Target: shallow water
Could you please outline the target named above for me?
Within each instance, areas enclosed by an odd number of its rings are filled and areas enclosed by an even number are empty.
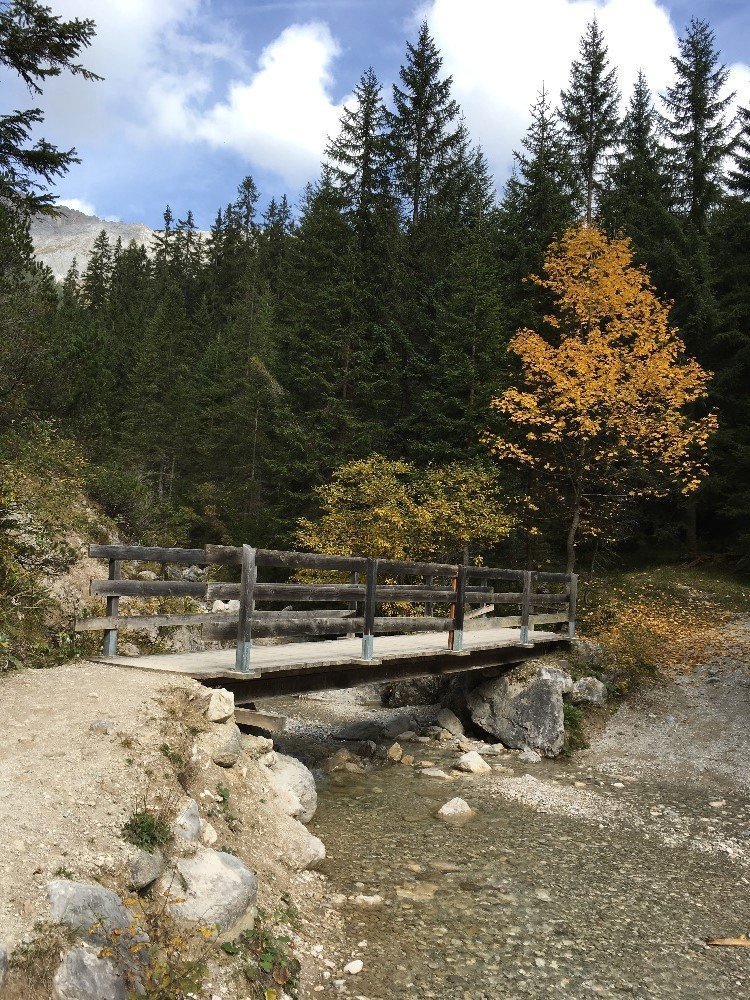
[[[450,781],[431,780],[404,766],[379,766],[360,776],[337,772],[321,783],[318,811],[310,827],[325,842],[329,856],[324,867],[332,893],[381,895],[384,905],[364,907],[347,900],[342,905],[353,953],[365,960],[363,973],[336,983],[333,977],[316,996],[343,994],[375,1000],[415,997],[443,1000],[495,1000],[530,997],[734,998],[750,997],[750,949],[707,949],[705,937],[741,934],[750,928],[747,868],[725,856],[699,852],[683,843],[668,847],[660,833],[679,832],[687,822],[717,835],[741,837],[747,833],[747,802],[729,798],[720,816],[709,815],[704,791],[639,781],[620,790],[613,788],[614,777],[557,760],[525,769],[514,762],[513,771],[569,788],[582,779],[608,802],[626,801],[641,816],[657,805],[663,814],[642,826],[545,813],[497,795],[497,775],[457,777]],[[456,795],[465,798],[478,814],[465,826],[448,826],[435,817],[439,805]],[[288,738],[289,747],[310,759],[337,746],[304,726]],[[444,766],[457,755],[423,743],[416,752]]]

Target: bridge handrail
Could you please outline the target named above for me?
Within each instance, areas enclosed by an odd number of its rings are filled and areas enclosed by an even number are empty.
[[[521,614],[494,619],[499,626],[520,627],[521,642],[527,644],[534,625],[567,624],[570,638],[574,635],[577,587],[576,574],[382,559],[207,544],[204,549],[148,546],[90,544],[89,557],[109,560],[108,580],[92,579],[89,593],[106,597],[106,616],[78,621],[76,631],[104,631],[103,655],[115,655],[119,628],[165,627],[202,625],[204,637],[221,641],[237,640],[237,670],[248,671],[252,638],[303,635],[362,635],[362,659],[373,659],[374,635],[390,632],[448,632],[448,648],[458,653],[462,649],[465,605],[477,604],[482,606],[517,605]],[[242,566],[240,582],[122,579],[122,563],[128,561],[205,566],[224,565]],[[188,614],[120,615],[120,598],[160,596],[191,597],[205,601],[239,600],[238,610]],[[257,582],[259,567],[349,572],[349,583]],[[258,602],[302,604],[348,603],[348,609],[267,611],[255,608]],[[413,617],[377,616],[377,606],[386,603],[423,604],[426,613]],[[493,580],[520,584],[522,589],[502,592],[494,590]],[[563,585],[563,592],[537,593],[537,584]],[[433,615],[435,604],[450,605],[447,617]],[[406,576],[426,578],[422,583],[403,583]],[[399,582],[378,583],[378,576],[396,577]],[[435,584],[440,579],[450,579],[450,586]]]

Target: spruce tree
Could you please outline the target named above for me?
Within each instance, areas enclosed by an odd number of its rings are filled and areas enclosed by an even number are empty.
[[[595,18],[587,26],[580,43],[579,59],[572,62],[568,89],[561,92],[561,118],[566,128],[577,171],[582,187],[585,221],[590,225],[594,217],[595,199],[604,163],[617,138],[619,95],[616,70],[609,65],[608,51],[600,28]]]
[[[600,201],[602,220],[613,234],[626,233],[633,241],[639,261],[646,265],[658,290],[672,298],[676,293],[674,247],[681,243],[679,224],[674,215],[675,197],[668,162],[668,154],[660,135],[660,120],[643,72],[638,77],[622,124],[619,146],[605,179]]]
[[[710,212],[721,200],[723,162],[732,145],[731,124],[726,115],[733,95],[725,93],[728,70],[721,60],[715,45],[715,36],[708,22],[692,19],[685,33],[679,40],[679,54],[671,58],[677,79],[667,90],[663,98],[666,112],[664,120],[666,135],[672,148],[677,193],[681,209],[698,232],[705,230]]]
[[[746,200],[750,199],[750,107],[739,108],[737,116],[738,132],[734,143],[733,154],[734,166],[728,171],[728,185],[733,194],[740,196]]]
[[[460,199],[466,176],[468,144],[458,105],[452,95],[452,77],[441,78],[442,58],[429,31],[427,23],[422,22],[416,44],[407,43],[407,58],[399,73],[401,85],[393,84],[394,111],[387,114],[396,183],[402,199],[405,218],[415,227],[431,212],[445,209]]]

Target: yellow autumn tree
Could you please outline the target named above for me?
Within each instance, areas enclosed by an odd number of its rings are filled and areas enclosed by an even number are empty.
[[[592,523],[604,506],[638,497],[664,497],[672,491],[693,494],[706,474],[706,445],[717,424],[714,414],[694,417],[695,403],[705,398],[710,375],[687,355],[677,330],[669,324],[669,307],[658,298],[645,270],[635,264],[629,239],[608,237],[600,228],[580,226],[569,230],[547,250],[543,277],[531,277],[532,282],[551,293],[555,312],[545,317],[545,331],[518,330],[509,347],[520,361],[522,383],[493,399],[491,405],[504,419],[502,432],[487,435],[487,442],[496,458],[523,466],[568,507],[567,551],[569,572],[574,566],[577,539],[582,526]]]
[[[479,464],[460,463],[420,470],[409,462],[389,459],[376,454],[344,465],[333,474],[330,482],[316,488],[322,512],[318,521],[300,520],[296,536],[297,543],[306,549],[330,554],[365,555],[383,559],[461,561],[503,539],[511,530],[513,520],[505,513],[496,478],[491,471]]]

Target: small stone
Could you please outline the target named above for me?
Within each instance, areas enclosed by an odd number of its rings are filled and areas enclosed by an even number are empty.
[[[387,758],[393,762],[399,762],[402,758],[403,754],[403,750],[399,743],[395,742],[387,751]]]
[[[444,708],[438,713],[437,720],[437,724],[443,729],[455,736],[463,736],[465,731],[463,725],[458,717],[449,708]]]
[[[193,799],[190,799],[185,807],[175,820],[174,827],[175,835],[187,841],[196,842],[199,840],[201,831],[201,820],[197,802]]]
[[[477,774],[489,773],[493,769],[476,751],[472,750],[462,755],[457,761],[455,765],[457,769],[468,773]]]
[[[549,892],[543,889],[535,890],[535,896],[539,901],[546,902],[551,902],[551,896]]]
[[[200,839],[205,846],[211,846],[216,843],[218,839],[218,835],[216,830],[211,823],[205,820],[201,820]]]
[[[715,800],[710,802],[709,804],[711,808],[718,809],[722,808],[726,806],[726,800],[722,799],[720,800]]]
[[[450,776],[444,770],[434,767],[423,768],[419,773],[424,777],[438,779],[450,780]]]
[[[383,901],[383,897],[377,894],[369,895],[363,894],[359,894],[351,897],[351,901],[356,904],[363,906],[373,906],[382,905]]]
[[[98,719],[89,724],[89,730],[94,733],[106,734],[110,733],[112,726],[109,721],[102,719]]]
[[[152,853],[140,849],[136,858],[131,862],[129,888],[138,891],[149,885],[161,876],[165,869],[165,861],[162,853],[157,847]]]
[[[215,723],[224,722],[234,716],[234,712],[235,706],[233,693],[222,688],[212,690],[205,713],[207,720]]]
[[[197,744],[198,748],[219,766],[232,767],[238,760],[243,748],[242,734],[238,726],[232,721],[212,725],[209,732],[203,733],[198,737]]]
[[[542,760],[542,756],[537,752],[530,748],[526,748],[518,755],[518,760],[525,763],[538,763]]]
[[[157,575],[154,571],[148,570],[144,570],[137,573],[137,579],[148,581],[155,581],[158,579]]]
[[[411,754],[404,754],[401,759],[400,763],[405,766],[410,766],[414,764],[414,756]]]
[[[475,812],[463,798],[455,797],[447,802],[439,809],[437,814],[439,818],[446,821],[467,820],[474,816]]]
[[[607,688],[600,680],[592,676],[587,676],[580,679],[573,684],[570,694],[571,700],[574,704],[591,704],[600,707],[604,706],[607,701]]]
[[[350,962],[344,968],[344,972],[350,975],[355,975],[361,972],[364,966],[363,960],[358,959]]]

